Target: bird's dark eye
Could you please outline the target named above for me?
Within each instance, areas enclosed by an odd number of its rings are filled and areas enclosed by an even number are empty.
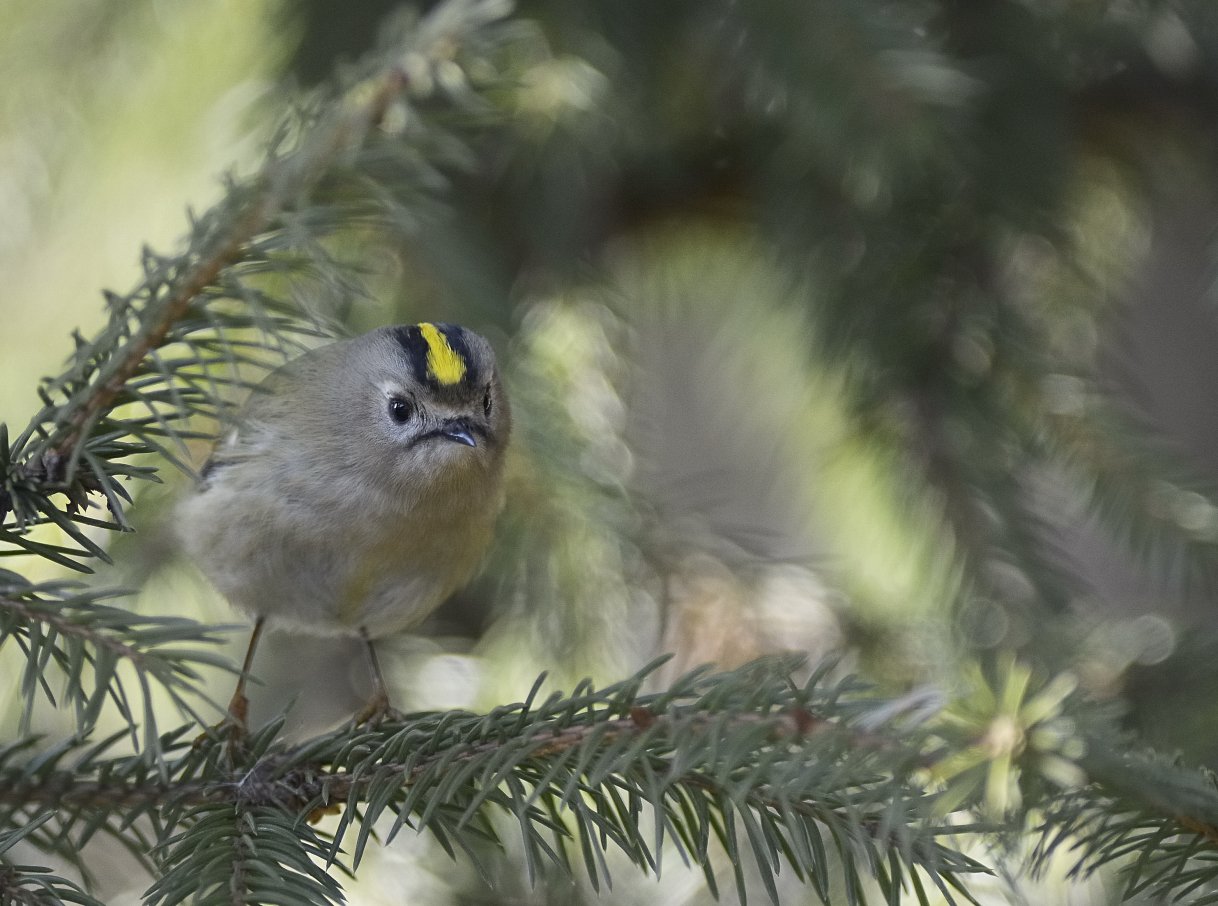
[[[484,396],[483,403],[484,413],[488,419],[491,415],[493,405],[491,389],[491,385],[487,385]]]
[[[410,402],[404,398],[395,396],[388,399],[388,414],[393,421],[398,424],[403,424],[407,422],[413,414],[413,408]]]

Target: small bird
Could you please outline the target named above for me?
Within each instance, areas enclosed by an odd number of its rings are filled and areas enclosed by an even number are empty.
[[[392,710],[372,640],[414,627],[472,576],[490,543],[503,498],[504,459],[512,418],[490,343],[478,334],[451,323],[422,323],[379,329],[309,351],[271,374],[251,392],[231,431],[202,470],[198,488],[179,508],[178,528],[185,549],[216,588],[255,621],[242,672],[229,707],[230,719],[244,729],[248,706],[244,686],[264,624],[313,634],[354,636],[363,639],[373,679],[373,696],[358,720],[380,717]]]

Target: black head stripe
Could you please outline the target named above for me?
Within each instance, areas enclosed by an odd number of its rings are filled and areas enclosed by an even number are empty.
[[[415,377],[421,383],[434,383],[429,380],[427,364],[428,347],[417,325],[395,327],[392,332],[393,337],[403,349]]]
[[[465,330],[458,325],[447,323],[402,326],[392,329],[392,335],[404,352],[416,379],[421,383],[437,390],[441,386],[472,385],[477,379]],[[449,369],[460,373],[460,380],[440,380],[435,372],[437,363],[436,351],[433,345],[443,347],[460,361],[454,361],[451,357],[440,360],[447,363]],[[446,377],[447,371],[441,367],[439,378]],[[424,333],[425,328],[430,335]]]

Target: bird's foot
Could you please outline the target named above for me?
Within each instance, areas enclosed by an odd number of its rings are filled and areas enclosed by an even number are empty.
[[[354,726],[367,726],[376,727],[387,722],[402,722],[406,716],[391,705],[387,693],[382,688],[377,690],[364,707],[354,716],[353,721]]]
[[[249,735],[248,722],[249,700],[238,687],[230,700],[225,716],[220,722],[205,729],[194,741],[194,748],[200,748],[208,742],[222,741],[225,746],[230,760],[236,760],[238,755],[243,751]]]

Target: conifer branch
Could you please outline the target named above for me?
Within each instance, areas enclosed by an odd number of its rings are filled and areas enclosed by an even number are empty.
[[[972,829],[932,817],[932,798],[910,775],[919,758],[924,734],[913,724],[856,732],[851,715],[867,707],[848,684],[829,684],[820,673],[802,688],[789,683],[790,661],[770,661],[727,674],[686,676],[667,692],[641,696],[637,691],[649,670],[611,687],[501,707],[485,715],[459,713],[420,715],[370,728],[347,727],[291,747],[275,742],[279,723],[262,729],[242,752],[217,738],[184,745],[185,729],[162,742],[167,769],[157,772],[141,757],[106,758],[106,742],[89,747],[82,741],[30,762],[19,748],[0,755],[0,827],[53,811],[61,839],[114,813],[127,825],[144,815],[163,822],[169,870],[155,890],[169,903],[188,874],[182,866],[216,861],[233,842],[233,813],[259,816],[260,826],[290,827],[314,859],[320,838],[302,822],[342,809],[323,861],[334,861],[348,837],[355,835],[351,866],[357,865],[381,814],[393,818],[389,838],[405,825],[429,829],[445,846],[470,847],[475,836],[494,835],[492,813],[510,815],[518,823],[531,865],[567,864],[566,849],[577,841],[595,883],[605,846],[617,847],[644,870],[655,871],[665,841],[706,871],[713,884],[709,842],[717,838],[737,865],[747,851],[767,876],[783,863],[818,885],[832,873],[819,835],[826,830],[855,875],[920,870],[941,886],[985,867],[945,843]],[[637,826],[643,802],[656,808],[655,826],[649,834]],[[320,879],[307,880],[306,858],[289,871],[321,897]],[[257,843],[240,858],[259,859]],[[265,855],[254,876],[268,876]]]
[[[329,762],[301,756],[324,743],[322,738],[267,755],[229,777],[173,782],[157,776],[133,787],[117,776],[112,783],[82,779],[72,771],[50,776],[34,786],[0,786],[0,805],[74,809],[151,808],[172,801],[175,805],[192,806],[239,802],[250,807],[274,806],[298,811],[323,800],[327,807],[362,799],[372,779],[358,770],[327,770]],[[637,742],[645,732],[673,739],[677,732],[691,729],[691,720],[678,721],[671,715],[655,713],[639,704],[626,716],[572,726],[541,725],[522,736],[489,739],[466,745],[457,744],[456,755],[446,749],[411,763],[386,763],[378,780],[394,776],[406,787],[442,763],[450,770],[468,762],[505,755],[509,747],[517,758],[561,760],[582,746]],[[880,745],[896,749],[897,742],[818,718],[803,709],[794,708],[780,714],[734,713],[712,724],[710,715],[695,716],[692,727],[703,733],[713,730],[726,735],[756,729],[764,731],[764,744],[795,743],[812,733],[841,733],[857,750],[870,749]],[[361,748],[379,749],[411,730],[410,723],[388,724],[357,732]],[[710,779],[690,776],[689,781],[711,792],[724,793]],[[352,728],[336,730],[336,738],[348,739]],[[756,804],[774,806],[763,796],[754,796]]]
[[[343,227],[345,213],[353,221],[377,211],[392,220],[402,192],[428,192],[438,161],[409,156],[404,146],[428,140],[428,116],[408,103],[415,95],[445,94],[455,108],[472,102],[473,92],[452,74],[462,53],[477,54],[496,43],[493,26],[508,10],[502,0],[454,0],[435,9],[398,43],[366,65],[363,78],[322,103],[294,127],[301,136],[293,149],[281,150],[289,130],[282,131],[260,171],[248,179],[231,183],[223,200],[193,222],[186,251],[166,258],[144,251],[144,279],[127,295],[106,294],[111,319],[95,338],[79,343],[66,371],[39,389],[45,405],[12,443],[0,434],[0,542],[81,570],[81,559],[107,554],[81,527],[127,528],[123,512],[128,496],[119,479],[156,479],[156,468],[132,465],[132,456],[150,452],[176,463],[171,445],[202,434],[184,423],[194,414],[217,418],[231,404],[212,374],[217,357],[229,366],[231,380],[245,384],[274,363],[265,356],[249,357],[241,333],[250,328],[263,332],[265,346],[296,334],[317,334],[316,319],[273,297],[257,285],[266,276],[335,269],[323,241]],[[62,548],[29,538],[28,528],[47,521],[60,526],[78,547]],[[104,496],[110,519],[91,519],[82,513],[92,495]],[[384,128],[389,110],[405,110],[407,136],[400,125]],[[165,359],[161,352],[175,346],[185,352]],[[68,497],[63,507],[48,499],[58,492]],[[226,300],[242,303],[245,311],[229,311]],[[318,216],[321,199],[328,201],[328,216]],[[376,177],[362,171],[377,167]]]
[[[1062,846],[1070,850],[1075,874],[1086,875],[1116,864],[1125,883],[1125,896],[1147,895],[1160,902],[1210,902],[1218,893],[1218,791],[1210,772],[1197,772],[1130,747],[1128,741],[1115,734],[1105,734],[1090,741],[1088,755],[1081,760],[1093,783],[1047,805],[1031,858],[1033,870],[1042,870]]]
[[[90,895],[77,883],[55,875],[47,869],[36,866],[14,864],[9,857],[9,850],[35,833],[50,820],[50,816],[46,815],[32,821],[25,826],[5,833],[0,833],[0,903],[10,906],[48,906],[55,903],[75,903],[81,906],[105,906],[101,902]]]
[[[234,672],[235,666],[213,649],[223,641],[223,627],[210,627],[185,618],[138,616],[106,602],[124,597],[125,592],[90,589],[69,583],[55,582],[33,585],[20,580],[4,581],[0,573],[0,645],[12,638],[23,650],[26,662],[21,684],[23,695],[21,727],[28,726],[39,690],[53,704],[59,704],[53,689],[53,664],[64,676],[63,696],[74,709],[79,730],[86,731],[94,724],[106,700],[114,701],[127,719],[133,721],[132,702],[116,669],[121,662],[132,666],[139,681],[146,730],[156,736],[149,698],[153,683],[162,687],[182,712],[199,718],[193,702],[201,697],[199,668],[209,667]]]
[[[373,78],[371,88],[360,85],[369,98],[359,103],[346,98],[328,126],[322,126],[311,140],[287,158],[271,158],[252,182],[253,191],[236,194],[235,210],[225,212],[224,225],[186,269],[167,282],[168,298],[157,306],[156,316],[142,322],[140,331],[100,368],[88,392],[68,411],[57,411],[55,428],[48,438],[49,449],[43,453],[42,466],[49,481],[62,482],[70,477],[62,465],[79,460],[78,446],[101,414],[111,408],[129,380],[137,373],[149,353],[163,345],[174,326],[207,291],[217,285],[224,270],[244,258],[253,239],[268,229],[287,205],[307,195],[342,155],[361,143],[370,130],[379,127],[390,104],[403,93],[410,80],[398,62]]]
[[[925,708],[893,707],[850,680],[832,683],[820,672],[801,687],[788,682],[792,661],[767,661],[725,675],[690,674],[664,693],[638,694],[648,670],[614,686],[504,706],[483,715],[465,713],[421,714],[371,727],[345,727],[293,746],[277,741],[282,722],[263,727],[242,750],[217,736],[191,742],[189,726],[160,740],[163,768],[140,756],[106,756],[118,736],[92,744],[82,737],[33,758],[29,742],[0,752],[0,830],[34,819],[53,821],[55,832],[32,841],[53,850],[89,827],[131,827],[140,820],[158,821],[164,873],[149,895],[154,902],[176,903],[203,864],[229,864],[220,853],[238,846],[233,869],[254,884],[286,871],[302,902],[334,902],[342,894],[318,863],[354,870],[382,817],[392,819],[387,839],[406,826],[428,829],[451,852],[500,835],[492,815],[510,815],[519,827],[530,865],[568,866],[567,848],[577,845],[595,885],[601,878],[604,847],[618,848],[645,871],[656,871],[665,841],[714,880],[708,844],[717,839],[737,871],[747,856],[770,879],[782,863],[827,895],[823,842],[831,839],[853,885],[870,875],[894,890],[921,871],[949,898],[965,889],[961,875],[988,870],[953,844],[975,834],[999,832],[1003,823],[969,824],[952,818],[949,808],[986,812],[983,788],[960,769],[960,756],[972,749],[989,755],[980,767],[993,774],[1004,757],[975,730],[1002,715],[964,707],[977,718],[944,722]],[[1063,686],[1032,687],[1014,715],[1028,715],[1019,733],[1031,740],[1048,737],[1075,711],[1090,727],[1075,791],[1029,801],[1044,808],[1037,863],[1065,841],[1080,846],[1079,871],[1090,871],[1127,853],[1144,853],[1158,891],[1197,881],[1218,882],[1217,790],[1195,773],[1122,755],[1112,730],[1082,702],[1055,711]],[[1050,776],[1050,759],[1066,754],[1034,742],[1018,759],[1028,796]],[[657,810],[651,832],[639,826],[644,802]],[[339,812],[338,824],[324,833],[312,823]],[[290,860],[276,868],[266,862],[271,850]],[[260,833],[273,833],[280,843],[259,848]],[[1147,839],[1173,857],[1148,854]],[[336,861],[355,836],[349,863]],[[1135,872],[1130,889],[1145,881]]]

